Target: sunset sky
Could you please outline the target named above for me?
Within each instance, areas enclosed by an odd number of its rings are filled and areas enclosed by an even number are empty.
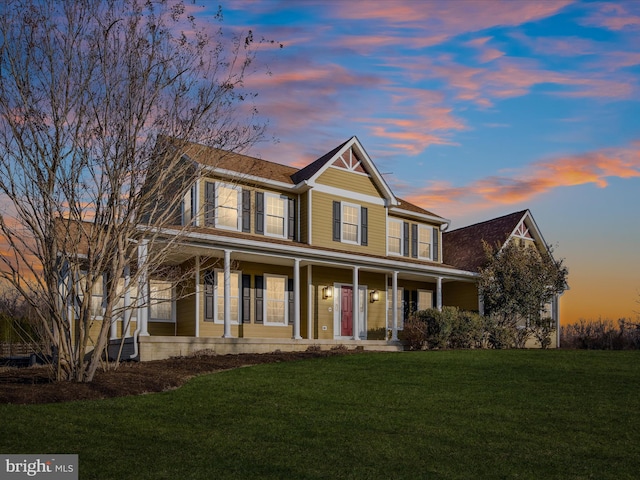
[[[451,220],[453,229],[526,208],[530,209],[545,238],[569,268],[570,289],[560,303],[563,324],[584,319],[638,317],[640,294],[640,1],[590,2],[560,0],[530,1],[336,1],[256,1],[232,0],[223,2],[224,27],[238,32],[252,30],[255,38],[273,39],[282,44],[262,48],[257,57],[268,65],[271,75],[255,72],[246,85],[258,94],[256,107],[269,122],[268,136],[279,141],[259,143],[248,154],[301,167],[356,134],[396,194]],[[197,8],[197,16],[206,18],[214,9]]]

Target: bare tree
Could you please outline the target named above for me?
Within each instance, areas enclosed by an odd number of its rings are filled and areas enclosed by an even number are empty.
[[[0,8],[0,233],[0,243],[7,245],[0,276],[9,281],[31,305],[57,354],[56,378],[91,382],[107,346],[112,322],[126,314],[120,300],[127,287],[145,283],[155,264],[161,266],[177,237],[162,235],[168,225],[175,231],[180,202],[200,172],[188,158],[192,142],[232,151],[244,149],[264,134],[243,83],[256,54],[252,33],[227,39],[218,25],[212,32],[198,25],[182,3],[146,2],[139,0],[7,0]],[[97,311],[103,317],[97,335],[92,327]],[[145,268],[135,268],[142,243]],[[102,286],[100,299],[91,294]]]

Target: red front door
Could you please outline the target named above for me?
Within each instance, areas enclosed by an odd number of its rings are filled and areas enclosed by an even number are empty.
[[[341,336],[345,336],[349,337],[353,335],[353,287],[341,286]]]

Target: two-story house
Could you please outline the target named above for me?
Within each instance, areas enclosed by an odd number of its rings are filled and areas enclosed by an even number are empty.
[[[479,305],[476,283],[477,271],[443,262],[443,233],[451,221],[396,197],[357,138],[353,137],[302,169],[191,144],[183,159],[197,169],[197,179],[184,197],[174,230],[165,228],[165,234],[179,236],[170,259],[171,264],[191,273],[176,284],[164,278],[149,278],[147,298],[127,321],[111,327],[112,342],[116,345],[123,336],[143,361],[208,349],[223,353],[304,350],[313,345],[326,349],[341,345],[359,345],[366,349],[402,349],[396,338],[410,311],[449,305],[478,311]],[[135,302],[130,293],[124,302]]]

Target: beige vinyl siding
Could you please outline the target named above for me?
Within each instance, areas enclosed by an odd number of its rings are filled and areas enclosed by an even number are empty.
[[[378,197],[382,197],[382,195],[378,190],[368,175],[347,171],[346,169],[329,167],[318,177],[316,181],[321,184],[326,185],[344,190]]]
[[[155,336],[174,336],[176,332],[176,327],[175,323],[171,322],[148,322],[148,328],[149,334]]]
[[[255,216],[256,218],[256,192],[267,193],[294,199],[298,202],[298,196],[289,194],[283,191],[267,189],[244,185],[237,181],[228,180],[210,177],[200,179],[198,199],[199,205],[198,216],[199,214],[199,225],[205,226],[205,210],[204,212],[206,183],[221,183],[239,188],[243,190],[247,190],[251,192],[250,199],[251,210],[250,217],[250,233],[263,237],[264,235],[256,233]],[[242,218],[242,197],[240,197],[238,215]],[[285,218],[285,225],[287,225],[287,218]],[[265,220],[265,229],[266,227],[266,218]],[[306,211],[304,213],[306,218]]]
[[[312,203],[313,212],[312,227],[313,245],[356,252],[382,255],[386,255],[386,214],[384,206],[351,200],[347,197],[339,197],[321,192],[312,192]],[[368,246],[365,246],[333,241],[333,201],[341,201],[359,205],[368,209]]]
[[[443,292],[442,297],[444,306],[456,306],[463,310],[473,311],[478,312],[478,292],[476,283],[454,282],[450,283],[443,283]]]
[[[183,290],[179,289],[180,295],[176,302],[176,334],[182,336],[195,336],[196,332],[195,324],[196,320],[196,312],[195,307],[196,301],[194,293],[195,289],[195,280],[190,280]]]
[[[293,319],[289,317],[289,324],[285,326],[255,324],[255,275],[262,276],[266,274],[282,275],[293,279],[293,268],[288,266],[270,265],[248,262],[239,262],[236,269],[243,275],[251,275],[250,312],[250,322],[238,325],[231,324],[232,335],[244,338],[292,338],[293,332]],[[200,336],[223,336],[225,325],[204,320],[204,270],[221,267],[221,260],[214,264],[210,264],[202,268],[201,276],[200,303]],[[301,326],[306,320],[306,310],[301,311]],[[303,268],[301,272],[301,289],[307,284],[302,279],[307,277],[302,276]],[[242,287],[240,293],[240,305],[242,305]],[[305,295],[301,294],[301,299]]]

